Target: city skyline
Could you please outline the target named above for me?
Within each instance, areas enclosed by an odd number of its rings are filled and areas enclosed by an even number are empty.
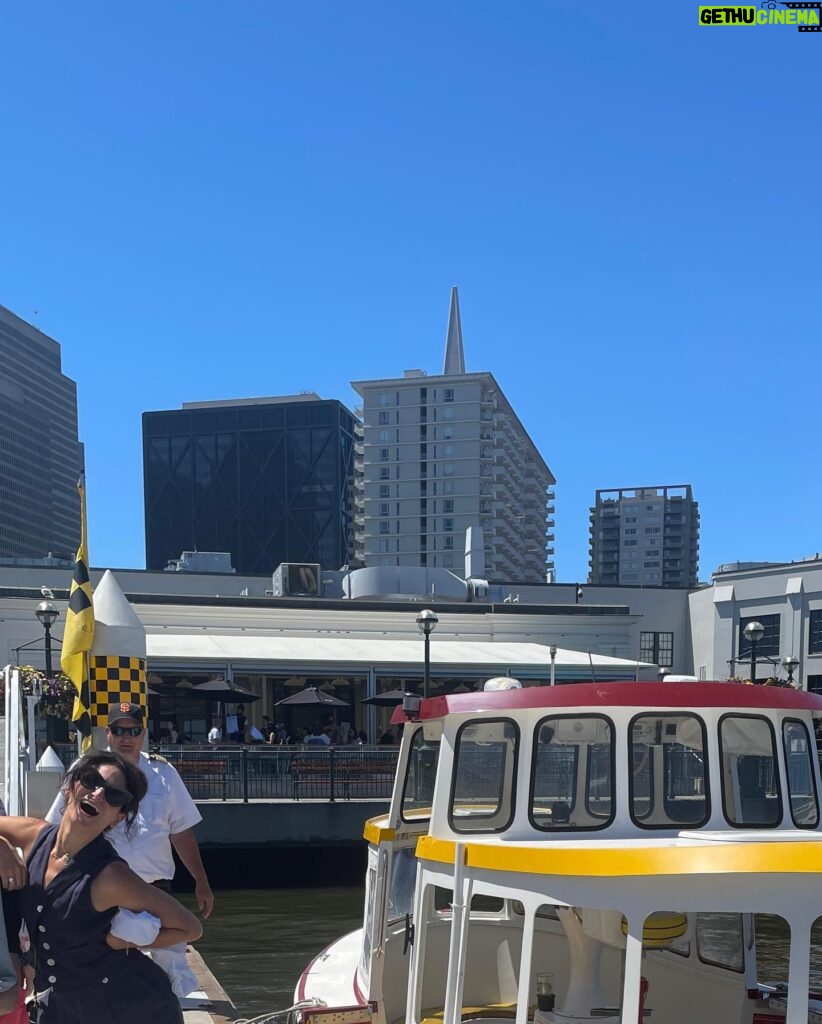
[[[786,169],[817,166],[821,142],[802,106],[785,98],[810,95],[818,78],[818,35],[766,28],[745,34],[705,30],[685,5],[614,7],[529,2],[512,13],[492,4],[418,4],[406,10],[366,0],[354,7],[205,4],[195,16],[182,4],[164,11],[162,33],[150,12],[131,13],[98,4],[77,10],[46,0],[36,10],[18,6],[7,13],[8,38],[38,41],[36,64],[25,46],[11,47],[0,70],[9,158],[0,169],[0,302],[62,344],[64,374],[78,382],[79,434],[86,446],[90,558],[95,565],[143,566],[142,412],[198,401],[314,392],[354,408],[353,380],[393,378],[410,368],[439,372],[450,288],[459,285],[467,371],[492,373],[556,477],[556,578],[585,582],[588,556],[588,512],[597,491],[652,480],[688,480],[701,503],[700,580],[725,562],[799,559],[821,549],[817,520],[822,484],[814,470],[815,405],[796,378],[815,380],[822,324],[818,299],[810,289],[822,226],[822,204],[814,189],[786,183]],[[21,411],[25,420],[50,415],[46,395]],[[764,71],[779,88],[762,88]]]

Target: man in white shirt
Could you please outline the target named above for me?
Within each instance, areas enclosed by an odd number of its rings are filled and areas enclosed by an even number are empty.
[[[138,813],[128,832],[123,821],[107,832],[106,836],[117,852],[144,881],[169,888],[175,870],[172,846],[194,879],[196,900],[203,917],[207,918],[213,910],[214,897],[203,865],[193,827],[201,820],[201,816],[176,769],[160,755],[148,755],[142,752],[144,708],[136,704],[123,702],[109,706],[107,735],[108,749],[119,754],[143,771],[148,783],[147,794],[140,803]],[[62,818],[66,805],[65,797],[61,790],[45,818],[50,822],[58,823]],[[173,979],[172,971],[183,967],[162,963]]]
[[[218,719],[213,724],[208,734],[208,742],[213,746],[219,744],[223,739],[220,720]]]

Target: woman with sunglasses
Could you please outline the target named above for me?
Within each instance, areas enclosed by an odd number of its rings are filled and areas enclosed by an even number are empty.
[[[198,938],[202,931],[197,919],[168,894],[142,881],[117,854],[103,834],[120,821],[130,824],[146,791],[146,781],[139,769],[113,752],[94,752],[74,763],[63,784],[68,806],[58,826],[33,818],[0,818],[0,883],[10,891],[22,889],[23,912],[35,956],[38,1024],[92,1024],[115,1019],[121,1024],[182,1024],[182,1012],[165,973],[146,956],[127,953],[131,944],[111,933],[110,926],[118,908],[152,914],[161,922],[158,934],[145,948],[161,948]],[[23,849],[24,864],[14,847]]]

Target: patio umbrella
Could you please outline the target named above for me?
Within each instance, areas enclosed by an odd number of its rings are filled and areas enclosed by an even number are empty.
[[[321,706],[350,707],[349,703],[324,692],[317,687],[308,687],[276,702],[275,706]]]
[[[258,695],[231,684],[225,679],[212,680],[192,687],[188,690],[190,697],[198,697],[223,702],[251,702],[260,699]]]
[[[380,707],[395,707],[402,704],[406,695],[414,695],[403,689],[393,689],[395,690],[385,691],[363,700],[362,703],[368,704]]]

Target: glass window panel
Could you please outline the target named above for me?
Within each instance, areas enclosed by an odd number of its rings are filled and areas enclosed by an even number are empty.
[[[724,815],[732,825],[744,827],[772,827],[778,825],[782,817],[782,812],[775,752],[775,739],[770,722],[765,718],[757,716],[727,715],[720,721],[720,754],[722,765]]]
[[[402,816],[405,821],[417,821],[426,820],[430,817],[440,745],[439,741],[425,740],[421,726],[416,732],[412,740],[403,794]]]
[[[819,821],[819,817],[814,768],[811,752],[815,750],[815,746],[811,744],[807,729],[803,722],[787,719],[783,724],[783,746],[788,778],[788,790],[792,820],[797,827],[815,828]]]
[[[598,715],[575,716],[557,716],[545,719],[537,725],[531,784],[530,819],[535,828],[547,831],[604,828],[612,818],[614,802],[613,733],[610,720]]]
[[[631,762],[631,813],[635,822],[645,828],[669,828],[704,824],[709,816],[708,789],[706,769],[704,725],[697,716],[682,713],[664,714],[638,715],[632,722],[629,746]]]
[[[696,939],[698,956],[702,961],[737,972],[742,972],[744,968],[744,941],[742,917],[740,914],[726,913],[697,913],[696,918]]]
[[[514,722],[502,719],[493,719],[480,722],[468,722],[459,729],[456,743],[450,812],[450,822],[456,832],[502,831],[510,824],[513,814],[516,774],[516,758],[519,732]]]

